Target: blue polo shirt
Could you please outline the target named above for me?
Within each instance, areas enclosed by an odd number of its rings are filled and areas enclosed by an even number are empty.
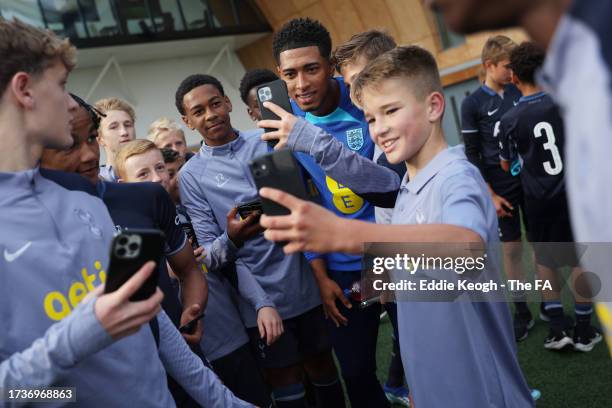
[[[433,407],[530,407],[534,404],[518,362],[510,312],[505,302],[474,302],[466,300],[451,302],[430,302],[404,301],[397,296],[400,348],[405,371],[416,406]],[[392,224],[447,224],[467,228],[477,233],[488,247],[485,274],[492,279],[499,280],[499,259],[496,249],[498,241],[496,212],[485,183],[478,169],[468,162],[462,145],[441,150],[410,182],[403,181],[392,218]]]

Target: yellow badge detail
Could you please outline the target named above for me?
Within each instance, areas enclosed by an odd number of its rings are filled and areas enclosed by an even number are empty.
[[[365,200],[356,194],[347,187],[339,183],[326,175],[326,184],[329,190],[332,194],[333,203],[337,210],[344,214],[353,214],[359,211],[363,206]]]
[[[58,291],[49,292],[45,297],[43,303],[44,309],[48,317],[55,321],[61,320],[68,316],[72,311],[82,300],[85,296],[97,286],[105,282],[106,278],[106,273],[102,269],[102,265],[98,260],[94,264],[97,273],[89,274],[87,268],[82,268],[81,273],[82,281],[76,281],[72,283],[68,289],[67,296]]]

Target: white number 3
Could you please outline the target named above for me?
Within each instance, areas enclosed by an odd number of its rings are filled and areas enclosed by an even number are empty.
[[[549,150],[551,153],[553,161],[552,166],[550,161],[545,161],[543,164],[544,170],[551,175],[559,175],[563,169],[563,163],[558,148],[555,143],[556,141],[552,126],[547,122],[539,122],[534,128],[534,136],[537,138],[541,137],[545,133],[547,140],[543,145],[544,149]]]

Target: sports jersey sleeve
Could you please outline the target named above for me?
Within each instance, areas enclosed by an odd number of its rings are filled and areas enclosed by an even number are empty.
[[[238,281],[238,293],[251,305],[252,305],[256,312],[263,307],[277,307],[257,281],[255,277],[249,268],[242,260],[238,259],[235,264]]]
[[[0,388],[33,387],[41,387],[53,385],[59,377],[82,360],[110,345],[113,341],[95,316],[94,307],[94,300],[80,303],[69,316],[48,328],[43,337],[35,340],[29,348],[13,354],[4,359],[0,364]]]
[[[203,261],[210,272],[217,272],[223,268],[227,263],[232,262],[236,259],[238,249],[229,238],[226,231],[223,231],[217,223],[210,205],[193,175],[188,172],[181,172],[179,178],[179,184],[181,201],[191,219],[194,230],[199,244],[204,246],[207,255]]]
[[[516,139],[514,135],[515,129],[516,128],[515,123],[509,115],[505,115],[501,118],[500,125],[500,132],[498,137],[499,139],[500,154],[499,156],[501,160],[508,161],[513,161],[516,157],[516,151],[514,148]]]
[[[483,168],[482,159],[481,157],[480,136],[478,128],[478,107],[475,99],[469,96],[463,100],[461,107],[462,129],[461,131],[465,147],[465,153],[469,161],[479,169],[482,174]]]
[[[368,158],[346,148],[340,142],[320,128],[299,117],[288,138],[288,146],[291,150],[308,154],[314,158],[317,164],[321,166],[327,175],[347,186],[354,192],[376,206],[388,208],[392,208],[395,204],[401,181],[397,173],[390,169],[379,165]]]
[[[226,387],[222,384],[216,374],[207,367],[203,363],[189,348],[184,340],[165,312],[161,311],[157,316],[160,334],[159,355],[165,369],[187,392],[190,396],[202,406],[207,407],[253,407],[253,405],[239,399]]]
[[[479,235],[484,243],[489,240],[488,231],[487,219],[485,210],[486,206],[486,200],[491,200],[482,190],[481,186],[474,177],[469,177],[463,172],[458,174],[452,175],[445,180],[441,188],[442,194],[442,216],[441,223],[453,225],[470,229]]]
[[[179,221],[176,211],[176,207],[169,195],[163,187],[160,184],[155,195],[155,207],[154,216],[157,217],[157,223],[160,229],[164,232],[166,239],[166,247],[165,256],[171,256],[179,252],[187,244],[187,238],[185,233],[181,227]]]

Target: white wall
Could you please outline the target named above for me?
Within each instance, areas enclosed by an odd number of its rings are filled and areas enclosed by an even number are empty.
[[[119,63],[127,84],[128,91],[122,84],[114,66],[110,68],[87,102],[93,103],[101,98],[115,96],[128,100],[134,106],[136,113],[136,134],[138,138],[145,138],[149,124],[163,115],[182,123],[174,102],[175,91],[182,80],[189,75],[197,73],[206,73],[216,54],[184,58],[163,59],[129,64]],[[238,87],[245,70],[236,55],[230,51],[230,58],[225,54],[210,73],[221,81],[227,94],[233,105],[231,116],[233,126],[241,131],[256,127],[246,113],[246,108],[239,96]],[[70,91],[84,98],[88,93],[104,66],[99,67],[76,69],[70,76],[68,87]],[[189,146],[200,144],[201,136],[183,126]]]

